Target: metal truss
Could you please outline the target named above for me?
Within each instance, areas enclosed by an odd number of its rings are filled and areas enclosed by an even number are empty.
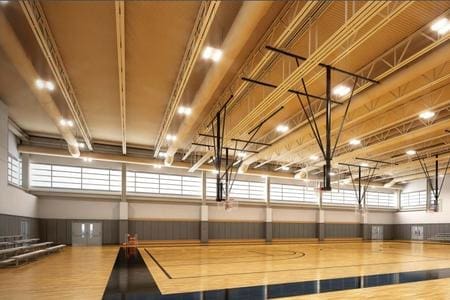
[[[158,134],[154,153],[154,157],[157,157],[164,142],[172,121],[177,111],[178,106],[195,64],[200,53],[216,14],[220,5],[220,1],[202,1],[200,7],[194,26],[189,39],[173,89],[165,111],[164,117]]]
[[[88,149],[92,151],[91,136],[90,132],[74,91],[56,44],[42,8],[38,0],[21,0],[20,3],[23,11],[47,61],[58,85],[71,113],[75,123],[81,134]]]
[[[428,91],[436,85],[441,84],[450,78],[450,76],[447,72],[448,66],[448,62],[423,75],[422,78],[425,85],[417,90],[417,84],[408,83],[395,90],[391,91],[390,96],[394,102],[408,97],[423,91]],[[273,161],[282,159],[286,161],[288,156],[290,161],[294,160],[300,162],[304,156],[300,157],[291,151],[296,151],[306,142],[310,141],[313,136],[297,135],[295,141],[286,143],[282,146],[277,148],[266,161],[259,164],[261,165]],[[379,107],[390,103],[390,101],[386,101],[385,96],[371,100],[361,108],[356,111],[350,112],[347,118],[349,124],[354,122],[363,115],[374,113]],[[428,30],[427,25],[420,30],[396,46],[387,51],[380,57],[375,60],[362,69],[368,68],[376,64],[385,57],[391,57],[391,54],[402,44],[410,44],[406,41],[422,36],[422,30]],[[307,124],[305,113],[299,113],[288,121],[289,125],[299,128]],[[320,115],[324,114],[324,105],[320,102],[316,102],[311,107],[316,115]],[[433,44],[425,47],[428,51],[440,45],[445,40],[449,39],[442,37]],[[261,142],[273,142],[272,137],[276,134],[272,132],[257,140]],[[397,69],[411,61],[404,56],[402,61],[398,60],[394,68]],[[376,79],[384,78],[393,72],[392,68],[388,68],[385,72],[375,77]],[[430,95],[442,101],[439,96],[435,96],[434,90]],[[430,102],[425,96],[422,100]],[[379,72],[383,71],[378,67]],[[419,51],[423,54],[427,52]]]
[[[439,202],[440,196],[446,177],[450,164],[450,158],[448,159],[444,169],[443,178],[439,184],[439,155],[445,153],[435,154],[434,176],[431,175],[431,170],[427,166],[425,160],[426,156],[422,157],[416,152],[417,159],[419,162],[423,172],[427,181],[428,186],[434,198],[430,200],[428,208],[434,211],[438,211],[439,207]]]
[[[257,78],[271,67],[276,57],[274,53],[265,50],[265,45],[270,44],[279,47],[287,47],[293,43],[297,37],[303,35],[308,30],[308,26],[324,12],[331,2],[315,1],[304,2],[298,1],[293,1],[287,3],[279,17],[274,21],[263,38],[260,43],[249,56],[232,81],[226,89],[224,95],[220,98],[210,112],[218,111],[227,100],[230,93],[234,95],[233,100],[230,104],[230,108],[235,105],[247,94],[251,87],[249,83],[241,81],[241,77],[248,76],[253,78]],[[211,113],[205,120],[200,127],[200,131],[204,131],[211,120],[215,118],[215,114]],[[195,146],[191,146],[185,155],[183,159],[185,159],[195,150]],[[203,138],[197,135],[193,141],[201,141]]]

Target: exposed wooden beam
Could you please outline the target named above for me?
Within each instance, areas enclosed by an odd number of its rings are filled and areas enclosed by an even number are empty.
[[[115,1],[116,28],[117,42],[118,65],[119,81],[119,88],[120,108],[121,120],[122,148],[122,152],[124,155],[127,153],[126,138],[126,78],[125,74],[126,70],[125,57],[125,4],[123,0]]]

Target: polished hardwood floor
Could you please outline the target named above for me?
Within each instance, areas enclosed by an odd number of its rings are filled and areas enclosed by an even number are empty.
[[[343,243],[284,244],[264,245],[237,245],[215,246],[152,247],[139,249],[141,254],[160,290],[164,294],[264,285],[346,277],[445,268],[450,268],[450,245],[410,243],[392,242],[349,242]],[[329,297],[325,294],[317,297]]]
[[[105,287],[108,281],[119,247],[117,246],[105,246],[103,247],[67,247],[62,251],[39,259],[33,262],[17,267],[11,267],[0,269],[0,299],[16,300],[33,299],[101,299],[103,295]]]
[[[148,269],[162,294],[182,293],[265,285],[378,274],[450,268],[450,245],[395,242],[335,242],[333,243],[297,243],[264,245],[248,244],[212,245],[206,246],[196,245],[170,246],[158,245],[139,248],[143,269]],[[0,299],[101,299],[105,291],[119,249],[117,245],[102,247],[68,247],[63,251],[22,266],[0,269]],[[287,298],[288,299],[450,299],[450,278],[440,279],[341,291]]]

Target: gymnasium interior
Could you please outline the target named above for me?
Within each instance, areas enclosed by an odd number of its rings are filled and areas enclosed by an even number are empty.
[[[251,299],[450,299],[450,19],[450,1],[135,1],[1,0],[0,5],[0,299],[151,299],[226,300]]]

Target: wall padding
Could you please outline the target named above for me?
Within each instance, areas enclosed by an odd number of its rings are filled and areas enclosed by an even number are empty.
[[[317,223],[274,223],[272,228],[273,232],[273,239],[281,239],[286,238],[284,239],[307,238],[317,238]]]
[[[138,240],[200,240],[200,221],[153,221],[129,220],[128,228],[130,233],[138,233]]]
[[[265,239],[265,222],[211,222],[211,220],[208,224],[208,237],[211,241],[211,239]]]

